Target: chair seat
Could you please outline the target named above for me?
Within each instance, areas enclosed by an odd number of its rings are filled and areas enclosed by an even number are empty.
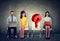
[[[45,30],[44,27],[43,30]],[[53,28],[49,29],[52,30],[52,29]]]

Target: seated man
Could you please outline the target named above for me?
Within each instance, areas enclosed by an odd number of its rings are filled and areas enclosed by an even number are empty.
[[[8,36],[11,37],[12,37],[11,34],[11,29],[13,29],[14,30],[13,35],[15,37],[17,32],[16,23],[17,23],[17,19],[14,15],[14,11],[12,11],[11,10],[10,15],[7,19],[8,29]]]

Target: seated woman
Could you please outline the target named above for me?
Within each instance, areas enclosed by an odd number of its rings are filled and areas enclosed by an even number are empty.
[[[21,11],[20,20],[20,38],[24,38],[24,29],[28,29],[27,19],[26,12],[25,11]]]
[[[44,26],[46,33],[46,39],[50,39],[50,31],[52,23],[52,20],[49,14],[49,12],[48,10],[45,14],[44,21]]]

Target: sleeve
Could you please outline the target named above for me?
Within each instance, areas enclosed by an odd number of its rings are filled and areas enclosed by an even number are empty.
[[[26,26],[28,29],[28,21],[26,17]]]
[[[42,20],[43,25],[44,25],[45,19],[44,17]]]
[[[52,19],[50,17],[50,21],[52,25]]]

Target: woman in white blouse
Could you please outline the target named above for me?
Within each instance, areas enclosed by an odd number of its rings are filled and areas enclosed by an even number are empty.
[[[52,23],[52,20],[49,14],[49,11],[46,11],[45,13],[44,22],[44,26],[46,33],[46,39],[50,39],[50,31]]]

